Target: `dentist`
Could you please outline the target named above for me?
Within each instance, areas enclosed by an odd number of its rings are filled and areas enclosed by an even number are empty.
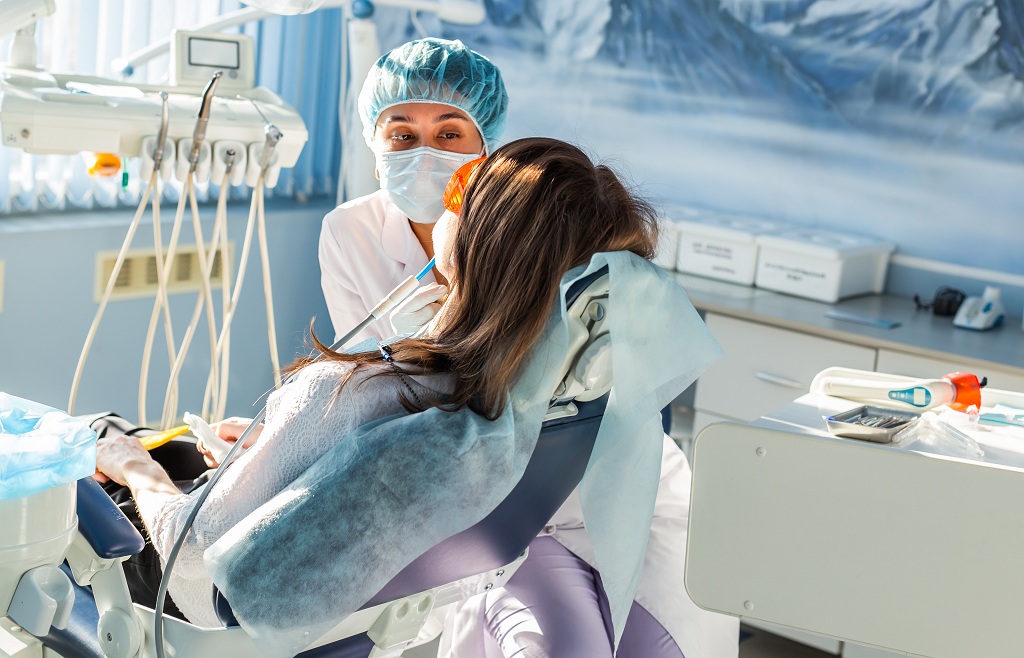
[[[445,187],[457,168],[494,150],[496,140],[504,130],[508,99],[499,70],[488,60],[456,41],[428,38],[407,43],[379,59],[369,73],[357,102],[365,140],[374,152],[380,191],[344,203],[324,217],[319,249],[323,291],[335,331],[339,335],[357,324],[397,283],[420,271],[435,254],[430,233],[444,210],[441,199]],[[446,282],[435,270],[422,281],[427,284],[392,314],[390,325],[385,319],[372,324],[359,338],[373,335],[382,338],[414,331],[431,319],[439,308],[438,300],[447,293]]]

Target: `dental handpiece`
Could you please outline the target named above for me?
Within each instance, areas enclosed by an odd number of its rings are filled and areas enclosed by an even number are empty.
[[[260,171],[265,171],[271,162],[272,157],[278,143],[283,138],[283,134],[274,124],[267,124],[265,127],[265,143],[259,161],[259,165]]]
[[[202,144],[205,139],[206,131],[212,109],[214,92],[222,75],[222,71],[217,71],[213,75],[204,91],[193,134],[192,143],[192,149],[189,157],[190,173],[195,171],[197,165]]]
[[[154,171],[159,171],[161,167],[164,155],[164,148],[169,126],[169,95],[162,90],[159,94],[162,101],[161,125],[156,144],[155,145],[153,155],[154,167]]]
[[[274,152],[279,141],[283,138],[283,134],[263,113],[255,99],[249,99],[257,113],[264,122],[265,141],[263,150],[258,161],[258,165],[261,172],[265,171],[270,164]]]
[[[436,260],[432,258],[428,263],[417,275],[408,277],[389,293],[365,316],[363,320],[336,341],[330,349],[337,352],[350,340],[362,331],[374,321],[382,318],[417,289],[420,281],[432,270]]]

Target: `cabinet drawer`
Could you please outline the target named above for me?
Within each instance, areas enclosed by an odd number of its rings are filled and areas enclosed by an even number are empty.
[[[695,403],[696,409],[722,416],[749,421],[786,404],[807,391],[811,381],[818,372],[830,366],[842,366],[866,370],[875,370],[875,350],[841,342],[710,313],[706,317],[707,324],[724,349],[726,354],[699,378]]]
[[[924,378],[938,378],[955,371],[975,373],[979,378],[988,377],[988,388],[1010,391],[1024,392],[1024,375],[1017,372],[973,365],[946,359],[936,359],[885,349],[879,349],[877,367],[878,372]]]

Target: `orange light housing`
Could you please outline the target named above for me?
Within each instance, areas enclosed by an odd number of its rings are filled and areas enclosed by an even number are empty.
[[[461,210],[465,190],[471,177],[477,168],[486,158],[480,157],[463,165],[456,170],[446,187],[442,198],[444,207],[452,213],[459,214]]]

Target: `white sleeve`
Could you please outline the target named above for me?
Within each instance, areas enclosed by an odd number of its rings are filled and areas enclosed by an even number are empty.
[[[321,285],[334,330],[334,340],[338,339],[343,333],[348,331],[367,316],[370,310],[357,293],[349,270],[350,264],[344,254],[326,218],[323,223],[319,243],[319,259],[321,271]],[[360,334],[361,338],[371,335],[365,331]]]
[[[267,422],[256,444],[229,466],[200,510],[182,547],[174,571],[177,577],[188,579],[208,578],[202,558],[205,550],[248,514],[280,492],[326,452],[337,438],[345,436],[358,426],[361,404],[351,395],[336,396],[337,388],[349,365],[322,364],[308,367],[303,374],[271,395],[268,401]],[[152,542],[160,555],[167,557],[201,489],[172,498],[157,512],[149,525]]]

